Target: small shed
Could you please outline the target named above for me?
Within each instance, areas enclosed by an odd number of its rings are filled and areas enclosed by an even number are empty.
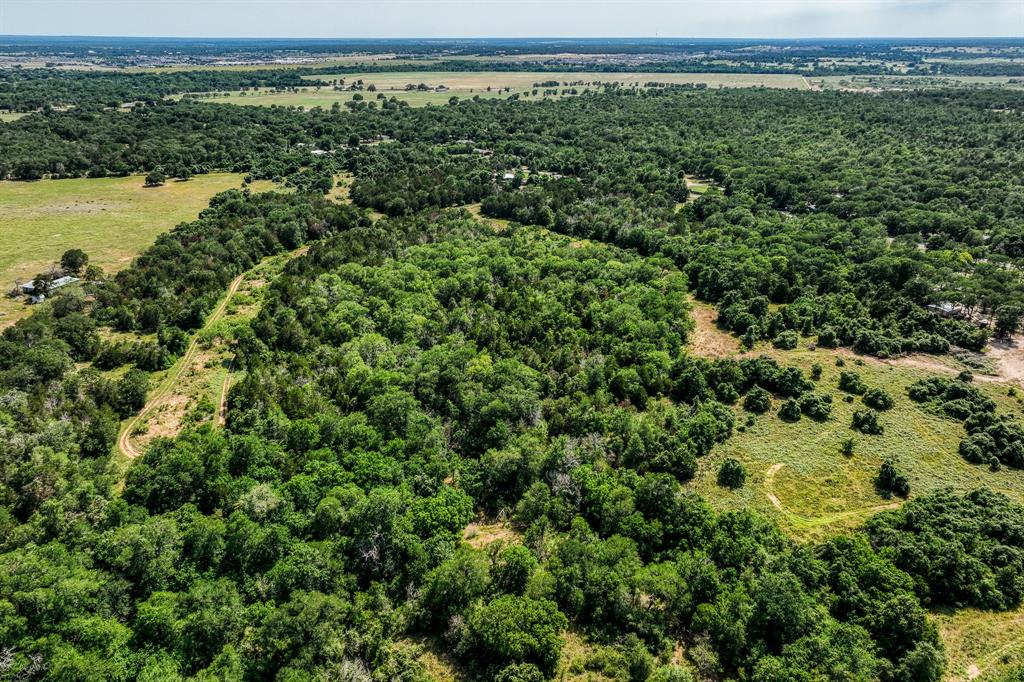
[[[26,295],[31,297],[31,303],[39,303],[45,300],[45,294],[37,291],[37,285],[35,279],[26,283],[20,285],[21,292]],[[68,276],[62,276],[51,281],[48,288],[51,292],[73,283],[80,281],[79,278]]]

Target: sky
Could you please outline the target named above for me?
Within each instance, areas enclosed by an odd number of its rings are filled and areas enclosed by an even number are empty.
[[[1024,0],[0,0],[0,34],[17,35],[365,38],[482,37],[716,37],[765,38],[840,37],[1024,37]]]

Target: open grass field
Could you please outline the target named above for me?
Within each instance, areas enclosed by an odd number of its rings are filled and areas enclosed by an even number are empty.
[[[27,115],[27,113],[19,112],[0,112],[0,123],[9,122],[17,120]]]
[[[453,95],[462,98],[477,96],[484,98],[501,97],[533,91],[534,84],[549,81],[580,84],[576,89],[595,88],[595,83],[618,83],[624,86],[640,86],[649,82],[680,84],[704,84],[710,87],[760,87],[809,89],[809,83],[800,75],[776,74],[765,75],[723,74],[557,72],[425,72],[412,72],[336,74],[312,76],[307,78],[328,80],[344,79],[347,84],[362,79],[367,86],[373,84],[378,92],[360,92],[366,101],[374,101],[378,93],[404,101],[415,107],[446,104]],[[201,101],[239,105],[313,107],[330,108],[334,103],[345,104],[357,93],[349,91],[337,91],[329,87],[310,86],[296,91],[276,92],[270,89],[241,92],[222,92]],[[407,91],[406,84],[431,86],[429,91]],[[432,89],[442,85],[447,86],[448,92],[436,92]]]
[[[698,473],[691,485],[720,508],[750,507],[774,517],[787,532],[800,539],[817,539],[858,525],[867,517],[899,501],[884,498],[874,489],[874,479],[885,456],[896,455],[910,480],[912,495],[947,486],[963,491],[986,485],[1024,504],[1024,471],[1005,469],[997,472],[963,461],[957,450],[965,431],[960,423],[928,413],[907,397],[907,389],[915,380],[936,374],[943,365],[923,369],[918,358],[888,362],[855,356],[847,350],[808,349],[804,339],[798,349],[783,352],[764,345],[751,353],[774,356],[781,364],[799,366],[809,375],[815,362],[823,367],[814,392],[830,394],[834,400],[831,419],[820,423],[806,417],[789,424],[776,416],[780,403],[776,400],[771,412],[754,417],[752,426],[745,425],[749,414],[737,406],[737,426],[744,427],[700,461]],[[853,412],[864,407],[859,397],[850,403],[843,401],[846,394],[838,389],[838,375],[843,369],[857,371],[869,387],[883,387],[896,401],[894,409],[882,413],[883,435],[867,436],[849,428]],[[717,357],[735,355],[739,345],[728,335],[709,327],[713,318],[706,306],[698,306],[698,330],[692,342],[695,353]],[[1001,412],[1024,415],[1021,399],[1008,395],[1009,384],[978,377],[975,384],[996,402]],[[724,457],[733,457],[745,463],[748,471],[747,485],[734,492],[716,485],[717,470]],[[850,436],[856,441],[853,457],[844,457],[840,451],[842,441]],[[840,356],[846,366],[835,366]],[[951,362],[947,375],[956,371]]]
[[[932,612],[946,649],[947,659],[947,679],[951,682],[1007,682],[1024,679],[1024,606],[1010,611],[996,612],[967,609],[949,612]]]
[[[384,62],[394,65],[432,64],[439,60],[398,58],[392,53],[381,53],[379,54],[359,54],[333,55],[309,61],[304,61],[233,64],[229,63],[185,64],[169,66],[136,66],[120,68],[114,67],[95,67],[99,70],[117,70],[129,73],[166,73],[186,71],[253,71],[275,69],[350,67],[371,63]]]
[[[765,87],[807,89],[808,85],[801,75],[793,74],[722,74],[714,73],[566,72],[515,72],[493,71],[469,72],[421,72],[366,73],[319,75],[310,78],[328,80],[345,78],[346,84],[361,79],[367,84],[373,83],[380,90],[401,90],[409,83],[415,84],[424,83],[431,86],[445,85],[454,92],[473,90],[475,94],[489,86],[493,88],[510,87],[514,93],[533,88],[534,83],[553,81],[578,83],[617,82],[623,85],[640,85],[650,82],[678,84],[705,84],[709,87]]]
[[[1020,78],[997,76],[891,76],[887,75],[855,76],[844,76],[810,77],[811,83],[818,84],[825,89],[856,89],[867,88],[890,89],[920,89],[957,86],[973,86],[982,87],[1001,86],[1024,90],[1024,85],[1020,84]]]
[[[912,496],[947,486],[963,492],[984,485],[1024,504],[1024,471],[1005,469],[997,472],[964,461],[957,450],[964,432],[962,424],[930,414],[908,398],[905,389],[918,379],[938,374],[950,376],[967,367],[952,357],[914,356],[887,361],[857,356],[847,350],[809,349],[804,339],[796,350],[781,351],[764,344],[750,353],[771,355],[784,365],[796,365],[808,373],[816,362],[823,370],[814,392],[833,395],[832,418],[822,424],[805,417],[791,424],[778,418],[779,400],[768,414],[755,416],[753,426],[745,426],[748,413],[737,407],[737,425],[745,427],[702,459],[691,486],[719,509],[751,508],[774,518],[787,533],[799,540],[816,540],[855,528],[873,514],[901,503],[878,495],[873,483],[883,458],[895,454],[910,481]],[[973,609],[933,612],[949,660],[945,679],[951,682],[1006,682],[1024,679],[1024,607],[1006,613]],[[840,370],[856,370],[869,387],[883,387],[895,400],[894,408],[881,414],[884,433],[874,437],[849,429],[853,411],[864,406],[859,397],[847,404],[837,384]],[[697,326],[690,343],[691,352],[707,357],[739,357],[739,341],[714,327],[714,309],[695,303],[693,313]],[[1024,416],[1024,399],[1008,395],[1009,387],[1022,385],[1011,364],[994,360],[995,376],[975,375],[975,385],[997,403],[999,412]],[[724,457],[735,457],[745,464],[748,474],[745,486],[733,492],[716,484],[717,469]],[[853,457],[845,457],[839,449],[843,440],[852,436],[855,442]],[[844,367],[835,366],[841,356]]]
[[[275,92],[269,89],[246,93],[232,92],[218,93],[218,97],[204,98],[199,101],[215,103],[256,106],[278,106],[311,108],[316,107],[328,109],[335,103],[343,104],[351,100],[356,93],[349,91],[336,91],[327,87],[317,90],[314,86],[296,91]],[[483,98],[506,97],[510,94],[496,91],[489,93],[485,91],[473,93],[464,92],[402,91],[382,91],[389,99],[393,96],[402,101],[408,102],[410,106],[417,107],[447,104],[451,96],[471,97],[475,94]],[[364,101],[376,101],[376,93],[363,92]]]
[[[152,243],[157,235],[170,229],[180,222],[194,219],[214,194],[241,185],[241,174],[217,173],[197,176],[186,182],[170,182],[161,187],[145,188],[142,177],[43,180],[34,182],[0,182],[0,286],[5,294],[17,279],[27,280],[49,267],[66,249],[81,248],[90,256],[90,261],[110,273],[127,266],[135,255]],[[28,310],[21,300],[0,298],[0,327],[25,314]],[[270,189],[272,183],[257,183],[253,190]]]

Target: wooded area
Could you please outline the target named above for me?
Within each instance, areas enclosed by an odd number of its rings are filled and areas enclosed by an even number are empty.
[[[555,676],[568,631],[588,638],[584,670],[616,680],[941,680],[946,656],[927,608],[1011,610],[1024,598],[1024,508],[998,492],[911,491],[895,459],[884,463],[877,485],[907,502],[872,517],[863,528],[816,543],[797,543],[753,511],[719,511],[683,487],[709,452],[777,401],[784,421],[831,419],[833,389],[820,376],[755,352],[738,359],[699,357],[689,351],[692,297],[717,305],[719,325],[749,349],[766,340],[783,349],[808,343],[886,358],[913,351],[981,350],[992,336],[1015,334],[1024,315],[1024,138],[1020,95],[999,90],[862,94],[660,89],[596,92],[556,101],[463,100],[442,107],[312,111],[155,101],[121,113],[88,106],[37,113],[0,127],[0,174],[14,179],[155,172],[177,177],[223,169],[287,181],[288,192],[221,192],[196,221],[177,226],[114,278],[65,291],[0,337],[0,638],[4,679],[427,680],[422,651],[442,652],[467,679],[531,682]],[[179,356],[232,280],[267,256],[312,243],[308,252],[289,261],[252,321],[234,336],[235,362],[246,376],[229,391],[225,428],[207,424],[155,442],[123,475],[113,449],[120,422],[144,405],[149,375]],[[977,390],[969,376],[924,379],[902,396],[865,383],[853,368],[840,374],[838,391],[863,402],[850,427],[870,439],[897,398],[965,423],[962,457],[988,467],[1024,468],[1022,424]],[[477,541],[465,531],[472,520],[500,523],[506,541]],[[745,485],[742,463],[728,459],[717,475],[723,491]],[[90,75],[67,87],[127,92],[117,78]],[[342,173],[353,178],[346,204],[324,198]],[[689,191],[685,175],[704,177],[711,187],[699,197]],[[135,343],[101,336],[108,329],[150,336]]]

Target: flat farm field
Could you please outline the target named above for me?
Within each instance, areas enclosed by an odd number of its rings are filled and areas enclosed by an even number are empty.
[[[0,288],[5,294],[18,279],[27,280],[50,267],[67,249],[80,248],[88,254],[91,262],[112,273],[129,265],[133,257],[153,242],[156,236],[181,222],[194,219],[216,193],[241,186],[242,174],[218,173],[197,176],[186,182],[171,181],[160,187],[146,188],[142,176],[48,180],[29,182],[0,181]],[[0,298],[0,326],[4,326],[29,312],[21,299]],[[268,189],[271,183],[257,183],[253,190]]]
[[[503,72],[499,71],[467,72],[410,71],[387,73],[345,73],[310,76],[306,79],[343,80],[347,85],[362,79],[365,87],[373,85],[377,92],[364,90],[360,93],[365,101],[375,101],[378,94],[408,102],[410,106],[443,105],[452,97],[507,97],[513,94],[524,96],[536,89],[539,97],[546,90],[574,87],[579,91],[606,83],[617,83],[625,87],[643,86],[649,83],[686,84],[703,84],[710,88],[733,87],[757,87],[810,89],[809,83],[800,75],[772,74],[766,75],[748,74],[631,73],[567,72]],[[348,90],[334,90],[332,86],[310,86],[294,90],[255,89],[244,93],[237,91],[211,93],[200,97],[203,101],[241,105],[302,107],[307,109],[315,107],[329,108],[335,103],[343,104],[351,100],[356,93]],[[428,90],[408,90],[407,86],[427,85]],[[539,87],[544,82],[557,82],[558,86]],[[444,91],[435,91],[439,86],[444,86]]]
[[[711,88],[722,87],[760,87],[808,89],[808,85],[804,77],[796,74],[751,74],[604,72],[515,72],[493,71],[467,72],[411,71],[407,72],[336,74],[312,76],[307,78],[324,80],[345,79],[346,84],[362,79],[367,86],[372,83],[380,90],[402,90],[408,84],[444,85],[454,92],[471,91],[475,94],[489,86],[493,89],[509,87],[515,92],[532,89],[535,83],[557,80],[560,84],[569,83],[619,83],[625,86],[642,85],[650,82],[676,84],[704,84]]]

